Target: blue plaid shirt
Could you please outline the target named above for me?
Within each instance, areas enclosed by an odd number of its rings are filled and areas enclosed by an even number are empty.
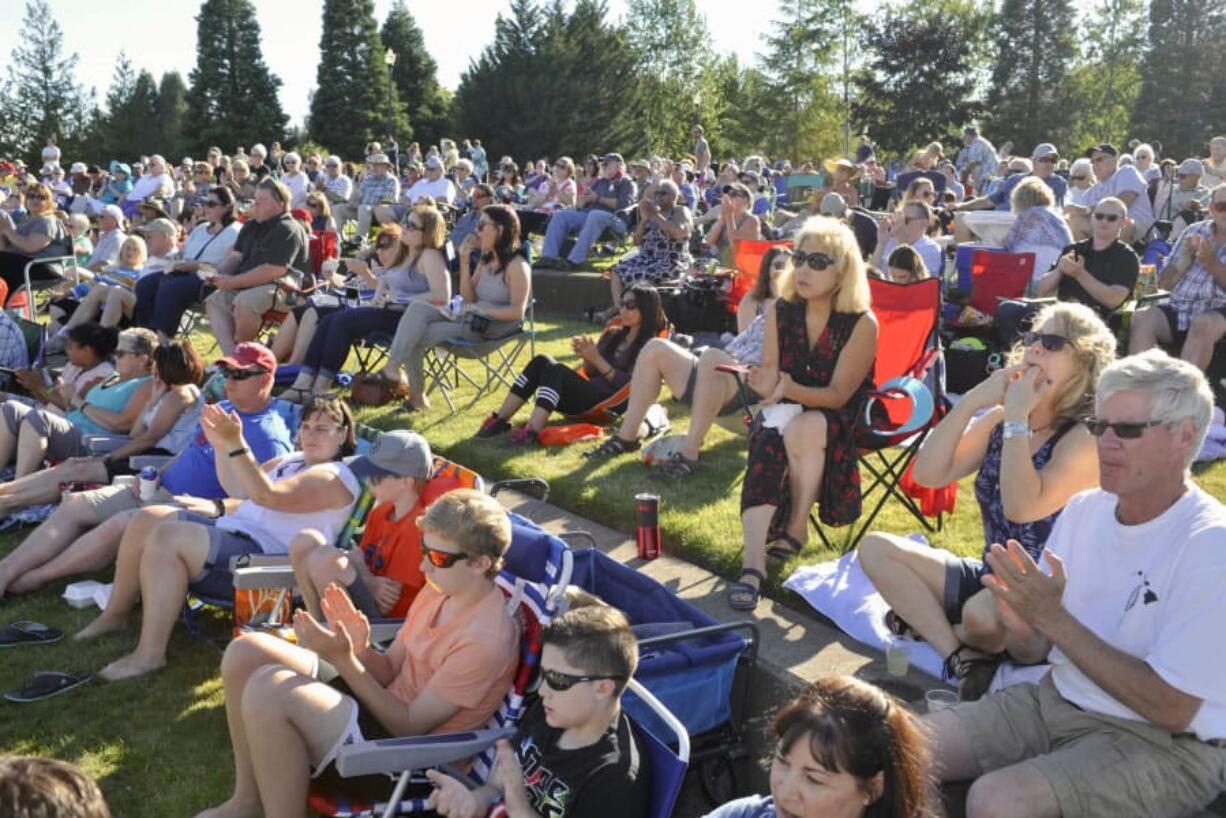
[[[386,202],[393,203],[397,201],[399,196],[399,181],[394,175],[388,174],[383,176],[369,175],[363,178],[359,186],[359,199],[358,204],[372,206]]]

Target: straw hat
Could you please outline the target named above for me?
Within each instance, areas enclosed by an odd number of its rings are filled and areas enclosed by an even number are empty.
[[[828,173],[834,174],[836,170],[841,168],[850,172],[850,178],[854,179],[860,175],[860,169],[858,165],[846,158],[841,157],[837,159],[829,159],[824,162],[824,167]]]

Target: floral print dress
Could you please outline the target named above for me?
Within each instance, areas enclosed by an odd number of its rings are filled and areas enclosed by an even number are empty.
[[[853,522],[861,515],[861,499],[856,432],[872,382],[871,373],[842,408],[810,410],[825,413],[827,424],[827,439],[824,471],[818,498],[820,520],[825,525],[840,526]],[[810,387],[824,387],[830,385],[840,356],[858,322],[866,314],[832,312],[825,328],[815,344],[810,342],[805,319],[805,306],[780,299],[775,303],[780,372],[787,372],[797,384]],[[742,491],[741,510],[764,505],[777,507],[770,528],[769,540],[782,534],[790,513],[788,462],[783,437],[778,430],[765,427],[760,413],[750,428],[748,463]]]

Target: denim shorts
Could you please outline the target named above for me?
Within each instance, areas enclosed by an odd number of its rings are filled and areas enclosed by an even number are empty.
[[[209,534],[209,552],[202,570],[189,582],[189,589],[194,593],[213,598],[228,599],[234,597],[234,581],[230,566],[231,560],[235,557],[264,551],[255,540],[245,534],[222,530],[216,527],[217,520],[188,511],[180,511],[177,515],[177,520],[205,525]]]

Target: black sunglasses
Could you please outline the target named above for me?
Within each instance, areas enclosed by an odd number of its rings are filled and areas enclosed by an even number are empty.
[[[632,299],[623,299],[621,302],[621,307],[628,310],[634,310],[638,308],[637,300],[630,298]]]
[[[261,370],[256,371],[248,370],[237,370],[227,368],[223,370],[225,378],[228,379],[241,382],[256,377],[262,376],[265,372]]]
[[[1102,437],[1108,429],[1112,430],[1118,439],[1136,439],[1141,437],[1145,429],[1165,424],[1163,420],[1152,420],[1145,422],[1111,422],[1088,416],[1082,419],[1089,432],[1095,437]]]
[[[458,561],[470,559],[469,555],[462,553],[454,553],[433,549],[427,546],[423,536],[420,547],[423,557],[427,559],[433,566],[440,569],[444,569],[452,567]]]
[[[1102,221],[1114,222],[1120,219],[1119,214],[1100,212],[1093,213],[1095,220]]]
[[[1021,336],[1022,344],[1027,347],[1033,346],[1037,343],[1041,343],[1044,349],[1049,352],[1060,352],[1070,340],[1057,334],[1048,333],[1026,332]]]
[[[800,250],[796,250],[791,253],[793,264],[798,267],[807,264],[810,268],[820,271],[827,269],[835,263],[834,259],[824,253],[820,252],[806,253]]]
[[[542,679],[554,692],[564,692],[570,689],[575,685],[580,683],[601,680],[610,680],[621,681],[625,677],[602,675],[582,675],[570,674],[550,669],[542,669],[540,673]]]

